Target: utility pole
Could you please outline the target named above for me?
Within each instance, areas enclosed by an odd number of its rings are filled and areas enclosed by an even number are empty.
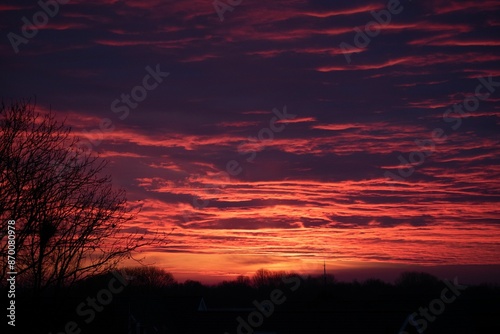
[[[324,259],[324,286],[326,290],[326,281],[327,283],[326,274],[326,262]]]

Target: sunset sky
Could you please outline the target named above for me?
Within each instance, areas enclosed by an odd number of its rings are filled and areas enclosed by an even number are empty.
[[[253,274],[258,268],[318,273],[326,262],[329,272],[342,277],[343,273],[364,271],[370,276],[383,275],[381,271],[424,267],[441,275],[500,282],[500,1],[445,1],[441,0],[367,1],[234,1],[219,0],[218,14],[211,0],[174,1],[156,0],[62,0],[57,9],[52,3],[45,10],[35,1],[6,0],[0,5],[1,57],[0,97],[6,102],[23,97],[35,97],[39,111],[53,110],[100,156],[110,161],[108,170],[117,186],[125,187],[130,204],[143,210],[126,231],[173,231],[166,245],[144,250],[147,262],[170,270],[176,278],[212,281]],[[38,22],[36,31],[24,24]]]

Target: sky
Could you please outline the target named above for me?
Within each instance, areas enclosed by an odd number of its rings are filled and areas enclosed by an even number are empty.
[[[125,227],[125,232],[172,232],[166,244],[147,248],[138,256],[173,273],[176,278],[214,281],[252,274],[260,268],[301,272],[322,272],[324,262],[329,273],[346,278],[374,276],[417,268],[441,275],[465,277],[472,281],[500,281],[500,148],[500,1],[393,0],[389,1],[266,1],[62,0],[22,1],[6,0],[0,6],[0,58],[0,97],[5,101],[31,96],[40,111],[53,111],[70,126],[92,153],[109,160],[108,171],[117,187],[125,187],[130,205],[143,208],[135,220]]]

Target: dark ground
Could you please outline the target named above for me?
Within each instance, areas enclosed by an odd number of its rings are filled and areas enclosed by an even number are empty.
[[[48,291],[36,303],[31,292],[20,288],[16,297],[16,330],[9,326],[8,333],[80,334],[89,333],[123,334],[152,333],[215,333],[219,334],[250,333],[401,333],[431,333],[469,334],[500,333],[500,287],[488,285],[456,287],[427,274],[410,273],[402,277],[394,284],[388,284],[378,280],[369,280],[364,282],[338,283],[329,277],[327,284],[322,277],[302,278],[294,275],[286,276],[280,280],[275,278],[258,284],[250,281],[225,282],[215,286],[203,286],[199,282],[171,283],[167,285],[138,283],[130,279],[124,287],[110,274],[92,278],[60,292],[59,297],[53,297],[53,291]],[[430,308],[427,321],[424,314],[418,314],[421,307]],[[417,313],[412,324],[404,322],[413,312]]]

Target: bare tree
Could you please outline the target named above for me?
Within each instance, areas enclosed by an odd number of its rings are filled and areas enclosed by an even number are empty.
[[[107,163],[82,148],[82,142],[71,135],[71,129],[56,120],[53,113],[43,114],[35,112],[35,105],[28,100],[23,100],[7,106],[2,104],[0,111],[0,205],[1,232],[0,236],[1,278],[3,282],[6,273],[7,221],[12,219],[16,221],[16,245],[18,277],[32,286],[36,294],[42,289],[49,286],[61,287],[89,275],[97,274],[110,269],[140,247],[161,241],[155,234],[124,234],[125,227],[135,217],[127,203],[124,190],[112,188],[111,177],[102,173]]]
[[[252,282],[253,286],[258,288],[262,287],[273,286],[279,286],[282,282],[282,278],[290,276],[291,274],[284,271],[272,271],[265,269],[261,268],[255,272],[255,273],[252,277]]]
[[[130,276],[131,284],[133,286],[143,286],[151,288],[161,288],[173,285],[176,282],[173,275],[163,269],[152,266],[138,266],[136,267],[131,267],[121,269],[125,272]]]

